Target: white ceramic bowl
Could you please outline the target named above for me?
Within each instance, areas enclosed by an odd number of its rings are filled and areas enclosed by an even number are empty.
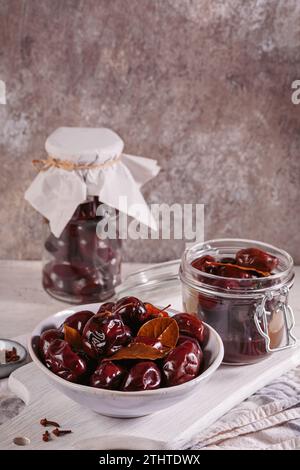
[[[208,325],[206,325],[209,330],[209,338],[207,346],[205,348],[205,355],[208,366],[204,372],[196,378],[183,384],[176,386],[147,391],[125,392],[100,389],[69,382],[59,377],[49,370],[40,360],[38,356],[38,339],[41,333],[50,328],[56,328],[60,326],[67,317],[76,312],[83,310],[89,310],[96,313],[101,305],[93,303],[74,307],[61,311],[51,316],[39,323],[32,333],[28,346],[30,354],[34,362],[47,377],[53,386],[65,395],[82,405],[96,412],[110,417],[127,418],[144,416],[169,407],[185,399],[193,393],[197,393],[197,397],[201,397],[201,389],[204,382],[207,382],[220,365],[223,359],[224,351],[222,340],[215,330]],[[177,312],[169,311],[171,315]]]

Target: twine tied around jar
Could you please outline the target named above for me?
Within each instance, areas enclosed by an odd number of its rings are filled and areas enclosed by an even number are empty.
[[[63,160],[50,156],[46,159],[36,159],[32,160],[33,165],[40,171],[46,171],[50,168],[54,167],[68,171],[81,170],[86,170],[98,168],[102,169],[110,167],[119,162],[123,154],[120,154],[119,156],[111,160],[109,160],[103,163],[76,163],[69,160]]]

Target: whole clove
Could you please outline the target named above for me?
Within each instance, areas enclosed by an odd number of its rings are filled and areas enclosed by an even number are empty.
[[[59,428],[60,426],[57,422],[46,419],[48,418],[44,418],[40,420],[40,424],[45,427],[48,426],[52,426],[56,428]]]
[[[64,435],[71,433],[73,432],[70,430],[62,430],[57,428],[52,431],[52,432],[54,435],[58,437]]]
[[[44,442],[48,442],[51,438],[51,436],[48,430],[46,430],[44,434],[43,432],[42,439]]]

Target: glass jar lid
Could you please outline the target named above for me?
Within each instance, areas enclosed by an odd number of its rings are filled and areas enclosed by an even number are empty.
[[[171,303],[171,307],[178,310],[182,310],[182,305],[181,286],[179,276],[180,259],[170,261],[157,264],[145,269],[140,270],[129,275],[115,290],[116,294],[114,298],[119,299],[124,296],[132,295],[141,299],[163,307]]]

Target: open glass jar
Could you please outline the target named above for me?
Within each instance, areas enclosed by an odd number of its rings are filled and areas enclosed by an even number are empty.
[[[239,365],[253,363],[265,358],[270,353],[291,347],[297,342],[293,334],[294,319],[292,310],[288,303],[288,293],[293,284],[294,275],[292,258],[288,253],[270,245],[256,241],[236,239],[222,239],[209,241],[197,244],[185,251],[182,258],[180,269],[184,310],[198,315],[206,322],[216,329],[223,341],[225,351],[224,362]],[[240,279],[220,276],[215,274],[201,271],[192,266],[193,261],[204,256],[211,256],[218,260],[226,258],[232,259],[239,250],[248,248],[257,248],[274,256],[278,259],[278,264],[273,273],[266,277]]]
[[[101,234],[96,225],[105,217],[106,221],[111,216],[110,224],[115,223],[117,236],[117,212],[113,210],[110,216],[110,208],[102,204],[101,216],[97,210],[100,204],[97,197],[91,197],[84,203],[80,204],[59,237],[55,237],[50,231],[49,225],[45,223],[46,233],[44,245],[43,268],[42,280],[44,289],[51,295],[57,299],[77,304],[104,301],[113,295],[115,286],[120,283],[121,253],[121,242],[120,238],[101,238]]]

